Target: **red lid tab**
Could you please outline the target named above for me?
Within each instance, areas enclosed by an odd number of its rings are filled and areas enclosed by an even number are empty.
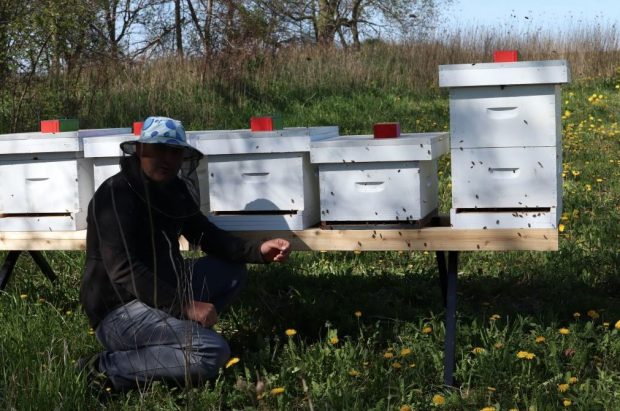
[[[60,132],[60,124],[59,120],[44,120],[40,122],[40,131],[43,133],[56,133]]]
[[[518,51],[516,50],[497,50],[499,51],[495,51],[493,55],[493,59],[495,63],[508,62],[517,62],[518,60]]]
[[[390,123],[377,123],[373,125],[373,132],[374,138],[395,138],[400,136],[400,124],[397,122],[392,122]]]
[[[143,122],[133,122],[133,134],[137,136],[140,136],[142,130],[143,124]]]
[[[49,133],[70,132],[79,130],[79,121],[76,119],[56,119],[52,120],[44,120],[40,122],[40,129],[42,133]]]
[[[250,127],[252,132],[261,131],[267,131],[282,130],[282,122],[281,117],[277,116],[265,116],[263,117],[251,117],[250,122]]]

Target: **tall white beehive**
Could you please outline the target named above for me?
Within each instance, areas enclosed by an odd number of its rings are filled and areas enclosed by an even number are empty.
[[[344,136],[313,142],[311,146],[311,162],[319,164],[319,173],[321,220],[327,223],[360,222],[401,223],[416,222],[436,212],[438,205],[438,190],[437,159],[449,151],[448,133],[421,133],[419,134],[404,134],[396,138],[375,138],[371,135]]]
[[[338,136],[338,127],[301,127],[255,133],[248,130],[196,132],[190,133],[190,143],[206,155],[207,161],[199,170],[202,198],[204,181],[207,175],[209,198],[208,210],[202,209],[215,224],[224,229],[233,231],[246,230],[301,230],[319,222],[318,182],[316,168],[310,162],[310,142]]]
[[[452,196],[451,223],[454,228],[556,228],[562,209],[562,183],[561,110],[560,84],[571,81],[567,61],[520,62],[446,65],[439,67],[439,85],[450,89],[450,121],[452,172]]]

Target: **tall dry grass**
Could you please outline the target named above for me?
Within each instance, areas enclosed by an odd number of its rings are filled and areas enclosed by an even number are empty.
[[[249,116],[259,113],[278,112],[296,117],[304,116],[298,112],[331,97],[348,98],[361,95],[398,95],[435,96],[439,92],[437,81],[438,65],[492,61],[492,51],[500,49],[518,49],[522,60],[566,59],[570,62],[573,80],[616,76],[620,57],[620,34],[614,24],[590,26],[573,26],[562,32],[542,31],[517,32],[512,26],[492,28],[476,27],[439,33],[432,37],[397,44],[377,41],[366,43],[359,51],[314,47],[285,47],[275,51],[242,50],[210,60],[195,58],[162,58],[147,61],[91,63],[82,70],[79,77],[37,78],[35,83],[25,85],[22,79],[14,79],[15,83],[0,101],[0,132],[35,130],[40,119],[63,116],[80,118],[82,127],[125,126],[152,113],[167,114],[181,118],[192,127],[207,128],[228,128],[245,126]],[[18,107],[12,92],[21,92],[25,96]]]

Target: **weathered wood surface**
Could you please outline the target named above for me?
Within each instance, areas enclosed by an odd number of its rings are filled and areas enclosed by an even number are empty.
[[[239,236],[250,239],[266,239],[278,237],[288,239],[291,243],[294,251],[331,251],[335,250],[350,251],[424,250],[431,251],[500,251],[513,250],[556,251],[558,247],[558,232],[554,229],[481,229],[469,230],[455,229],[445,227],[429,227],[418,229],[352,229],[341,230],[337,229],[325,230],[318,228],[296,231],[276,231],[236,232]],[[67,232],[0,232],[0,250],[85,250],[86,230]],[[181,242],[182,248],[187,249],[186,245]]]

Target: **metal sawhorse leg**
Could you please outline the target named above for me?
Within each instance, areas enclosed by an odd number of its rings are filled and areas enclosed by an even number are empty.
[[[20,250],[15,250],[13,251],[9,251],[0,269],[0,290],[4,289],[12,273],[18,259],[22,251]],[[31,256],[43,274],[51,281],[55,281],[57,277],[47,261],[40,251],[28,250]]]
[[[456,313],[457,295],[456,291],[457,281],[458,251],[448,251],[448,261],[447,265],[444,251],[437,251],[436,256],[439,272],[439,276],[445,310],[445,326],[446,332],[444,344],[444,384],[448,386],[454,386],[455,351],[456,349]]]

